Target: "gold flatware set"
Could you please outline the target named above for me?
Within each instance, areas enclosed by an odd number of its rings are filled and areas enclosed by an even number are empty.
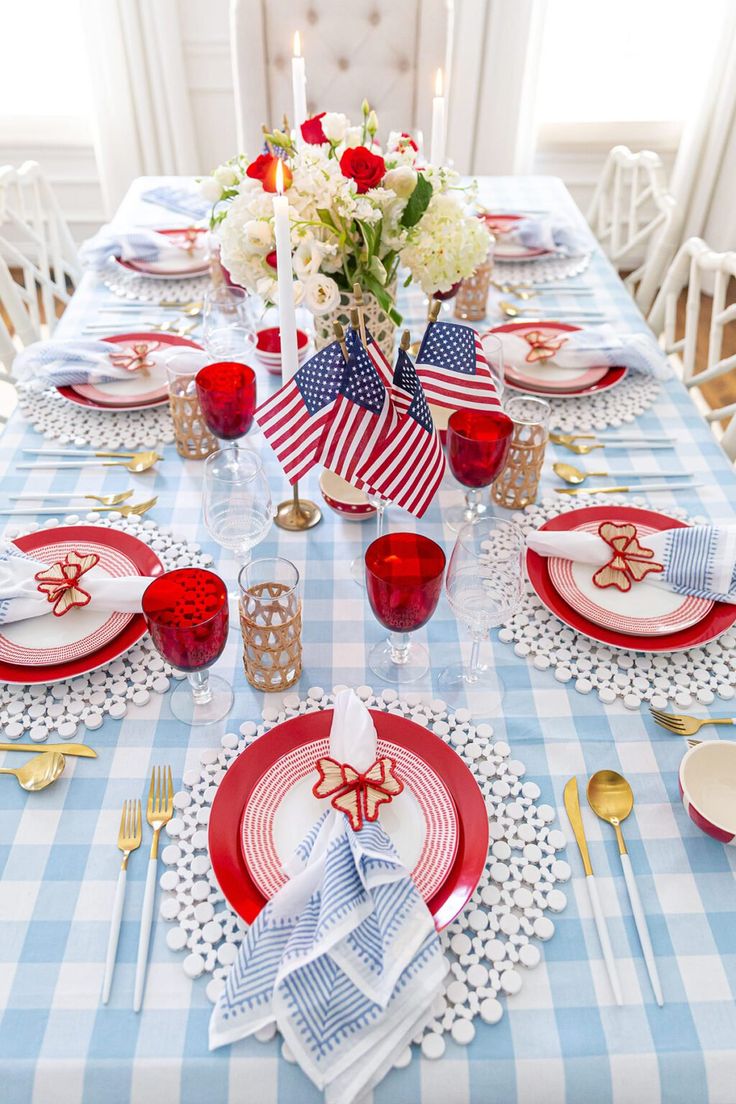
[[[17,768],[4,767],[0,769],[0,774],[13,775],[21,787],[30,792],[36,792],[46,788],[59,779],[63,773],[66,765],[66,756],[89,758],[96,758],[97,754],[90,746],[77,743],[58,743],[44,745],[15,743],[0,743],[0,751],[13,752],[30,752],[35,753],[34,757]]]

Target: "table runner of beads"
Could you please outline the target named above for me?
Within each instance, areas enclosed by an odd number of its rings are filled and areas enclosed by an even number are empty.
[[[163,279],[146,277],[126,271],[116,264],[111,263],[102,278],[106,287],[121,298],[139,300],[157,304],[163,301],[175,301],[181,303],[187,303],[202,297],[211,285],[209,274],[195,277]]]
[[[147,635],[129,650],[103,667],[80,676],[49,684],[15,685],[3,684],[0,688],[0,732],[4,739],[16,740],[26,736],[37,742],[45,741],[52,735],[64,741],[79,739],[86,730],[99,729],[106,715],[118,720],[125,716],[130,706],[145,706],[153,693],[166,694],[172,677],[181,678],[161,657]],[[193,543],[177,540],[153,521],[133,517],[125,518],[115,512],[102,517],[95,513],[63,515],[58,519],[48,519],[43,526],[6,531],[9,540],[22,533],[74,524],[96,525],[127,533],[150,545],[168,569],[181,566],[210,566],[213,558]]]
[[[551,827],[556,810],[539,800],[542,792],[536,782],[524,781],[525,767],[505,741],[495,740],[490,724],[473,724],[469,710],[450,711],[443,700],[426,700],[418,694],[407,694],[403,700],[390,688],[376,694],[369,686],[359,686],[356,692],[368,707],[407,717],[441,737],[463,758],[483,792],[489,816],[490,850],[481,880],[464,911],[441,934],[450,965],[445,991],[435,1004],[430,1021],[414,1038],[425,1058],[440,1059],[446,1048],[445,1034],[460,1045],[470,1045],[475,1035],[474,1018],[495,1025],[504,1015],[503,999],[522,989],[524,972],[540,963],[541,955],[537,942],[551,939],[556,927],[548,914],[564,910],[567,896],[556,886],[570,877],[570,866],[556,854],[566,845],[562,831]],[[304,713],[332,707],[339,685],[330,694],[314,686],[303,699],[296,693],[286,694],[282,708],[266,705],[261,725],[246,721],[236,733],[223,735],[220,747],[200,752],[200,769],[184,773],[184,789],[175,794],[175,817],[165,828],[171,841],[163,850],[161,917],[177,924],[167,933],[167,946],[186,955],[181,964],[188,977],[211,976],[205,990],[210,1001],[217,1001],[247,925],[233,912],[217,886],[207,851],[207,825],[212,802],[228,767],[248,745],[285,720]],[[255,1035],[267,1042],[277,1033],[273,1025]],[[400,1067],[411,1062],[412,1052],[409,1046],[396,1063]],[[290,1051],[284,1042],[281,1054],[291,1061]]]

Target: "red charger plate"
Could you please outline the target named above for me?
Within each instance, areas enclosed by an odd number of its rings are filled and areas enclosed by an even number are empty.
[[[186,268],[178,270],[171,270],[165,273],[153,272],[147,267],[148,262],[128,261],[115,257],[116,263],[125,269],[136,274],[158,279],[169,279],[195,277],[206,274],[209,270],[209,261],[205,258],[197,268]],[[182,228],[169,228],[167,229],[155,229],[155,233],[169,236],[180,235],[184,232]],[[192,228],[198,235],[206,233],[206,229],[201,227]]]
[[[246,922],[252,923],[265,904],[266,899],[252,880],[242,852],[241,841],[244,808],[256,784],[268,768],[284,754],[305,743],[329,737],[333,711],[325,710],[296,717],[279,725],[253,743],[232,763],[219,786],[212,805],[208,833],[210,858],[217,881],[228,902]],[[428,903],[437,931],[447,926],[464,907],[478,884],[487,858],[489,838],[487,810],[480,790],[472,774],[457,754],[438,737],[406,718],[375,710],[370,710],[379,737],[403,746],[425,760],[443,780],[458,811],[458,846],[455,860],[445,881]]]
[[[558,592],[552,583],[546,558],[528,548],[526,556],[527,571],[531,585],[545,607],[571,628],[598,642],[631,651],[651,653],[665,653],[692,648],[712,641],[736,622],[736,605],[717,601],[706,616],[690,627],[666,634],[647,636],[629,634],[607,629],[588,620],[570,605]],[[599,523],[610,520],[647,526],[657,531],[685,527],[685,523],[661,513],[635,507],[621,506],[597,506],[580,508],[557,516],[540,527],[541,531],[568,531],[584,523]]]
[[[619,383],[627,373],[627,367],[611,367],[601,379],[583,388],[564,391],[549,391],[534,387],[533,383],[516,383],[506,375],[504,382],[510,389],[547,398],[566,398],[586,396],[600,391],[609,389]],[[489,333],[543,330],[549,330],[555,333],[579,331],[582,327],[561,322],[542,321],[538,323],[525,321],[523,322],[511,322],[497,326],[485,332]]]
[[[133,646],[148,631],[143,614],[136,614],[115,638],[98,649],[72,661],[32,667],[0,662],[0,679],[11,684],[34,684],[60,681],[89,672],[113,660]],[[141,575],[157,576],[164,572],[164,566],[151,548],[132,535],[102,526],[86,526],[82,525],[45,529],[17,538],[13,542],[21,551],[31,554],[54,539],[83,543],[86,539],[101,544],[107,543],[128,557],[138,569]]]
[[[97,410],[111,413],[150,408],[168,403],[168,396],[156,400],[152,402],[140,402],[122,406],[114,406],[107,404],[101,404],[76,392],[71,386],[57,387],[58,393],[68,400],[78,405]],[[160,344],[175,346],[185,346],[196,349],[203,349],[200,345],[186,338],[175,335],[155,332],[120,334],[100,338],[111,343],[125,343],[139,341],[156,341]]]

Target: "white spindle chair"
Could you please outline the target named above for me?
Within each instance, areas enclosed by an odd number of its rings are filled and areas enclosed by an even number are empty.
[[[704,384],[736,371],[736,355],[722,356],[724,329],[736,321],[736,303],[726,303],[729,280],[736,277],[736,252],[716,253],[701,239],[692,237],[681,246],[666,275],[649,317],[649,323],[655,333],[662,335],[665,350],[671,358],[687,388],[692,392],[695,403],[710,424],[731,419],[723,432],[715,431],[724,450],[732,461],[736,461],[736,402],[720,408],[710,409],[699,389]],[[713,288],[711,313],[707,349],[707,365],[703,371],[695,373],[698,329],[702,301],[701,296],[704,282]],[[682,291],[687,286],[684,335],[677,338],[677,304]]]
[[[667,267],[678,247],[682,216],[677,202],[668,191],[660,157],[651,151],[633,152],[624,146],[616,146],[610,152],[598,182],[587,217],[592,229],[606,253],[618,271],[630,270],[624,281],[642,310],[646,312],[651,306]]]
[[[27,161],[18,169],[8,165],[0,167],[0,301],[10,320],[16,342],[24,345],[40,338],[43,333],[52,333],[57,320],[57,305],[67,303],[80,275],[76,250],[70,232],[52,191],[37,162]],[[8,354],[7,334],[0,337],[0,353],[5,366]]]

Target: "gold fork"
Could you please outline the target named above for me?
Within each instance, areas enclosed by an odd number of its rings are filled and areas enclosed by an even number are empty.
[[[141,916],[135,983],[134,1004],[134,1011],[139,1012],[142,1005],[145,986],[148,952],[155,894],[159,839],[161,830],[173,816],[173,799],[174,795],[171,766],[152,768],[147,805],[147,821],[153,829],[153,834]]]
[[[671,714],[650,706],[650,713],[657,724],[675,734],[686,737],[694,736],[704,725],[713,724],[734,725],[736,719],[730,718],[710,718],[700,719],[689,715]]]
[[[142,834],[141,801],[130,800],[123,803],[117,846],[124,855],[118,877],[108,942],[103,985],[102,1002],[107,1005],[109,997],[114,971],[125,893],[128,861],[131,853],[140,847]]]
[[[30,501],[43,502],[52,500],[59,501],[68,501],[76,499],[96,501],[104,506],[114,506],[126,502],[134,493],[134,489],[121,492],[103,495],[72,493],[49,493],[41,491],[36,493],[28,492],[8,496],[10,501]]]
[[[125,517],[132,516],[141,516],[157,504],[157,496],[143,502],[133,505],[96,506],[89,509],[90,513],[101,513],[116,512]],[[27,507],[22,506],[5,509],[0,509],[0,516],[37,515],[50,515],[55,516],[59,514],[59,509],[55,507],[36,507],[32,505]]]

